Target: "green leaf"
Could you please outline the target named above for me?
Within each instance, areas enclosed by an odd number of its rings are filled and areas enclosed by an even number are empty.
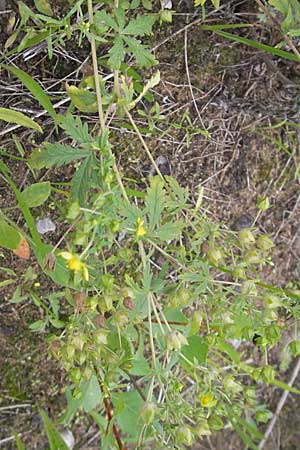
[[[89,133],[88,127],[87,123],[82,123],[82,122],[79,116],[72,116],[69,112],[67,115],[62,117],[60,125],[72,139],[74,139],[77,143],[82,144],[93,142],[93,140]]]
[[[216,31],[217,34],[228,39],[235,41],[248,46],[253,47],[268,53],[287,59],[298,62],[300,62],[300,60],[297,56],[292,53],[287,52],[264,44],[259,43],[255,41],[245,38],[226,32],[220,31]]]
[[[155,226],[159,223],[162,212],[164,208],[165,198],[164,188],[164,184],[162,180],[157,176],[150,178],[150,186],[147,190],[147,193],[145,201],[146,207],[146,211],[148,215],[149,219],[149,227],[152,232]]]
[[[153,15],[138,15],[136,18],[132,19],[122,32],[122,34],[125,34],[137,36],[142,36],[149,35],[152,33],[152,29],[154,24],[157,18]]]
[[[26,5],[21,1],[19,1],[18,4],[19,13],[21,18],[20,27],[21,28],[26,24],[29,18],[34,16],[34,14],[28,6]]]
[[[94,23],[96,27],[101,28],[105,25],[116,30],[118,29],[118,26],[116,22],[113,18],[111,14],[109,14],[105,11],[103,10],[99,10],[101,11],[96,11],[94,15]]]
[[[188,345],[181,348],[181,352],[191,363],[195,363],[205,367],[206,363],[206,360],[208,349],[207,345],[200,336],[194,335],[189,337],[188,338]],[[188,369],[190,368],[189,364],[182,358],[180,358],[180,362],[182,366]]]
[[[17,447],[18,450],[26,450],[25,447],[22,442],[18,434],[16,433],[14,433],[15,440]]]
[[[108,60],[108,63],[112,69],[117,70],[120,68],[121,64],[124,60],[125,55],[125,51],[122,38],[119,36],[117,36],[112,47],[111,48],[108,52],[110,56]]]
[[[94,158],[88,157],[80,165],[72,179],[71,193],[74,200],[78,200],[79,205],[83,206],[85,203],[87,192],[89,187],[89,183],[91,179],[91,173],[93,169],[93,163],[95,163]]]
[[[74,415],[82,405],[82,398],[74,398],[71,391],[70,387],[67,387],[65,392],[67,401],[67,405],[66,409],[64,413],[60,418],[58,422],[62,424],[68,425],[72,419]]]
[[[146,95],[148,91],[154,87],[159,84],[160,80],[160,73],[161,72],[157,71],[154,76],[151,77],[143,88],[139,96],[133,101],[128,105],[128,109],[130,109],[134,108],[136,104],[140,102],[142,98]]]
[[[29,325],[29,329],[33,331],[40,331],[45,329],[46,323],[44,320],[38,320]]]
[[[300,395],[300,390],[293,387],[279,380],[274,379],[270,381],[270,384],[272,384],[279,387],[280,388],[289,392],[294,393]]]
[[[114,13],[120,29],[123,30],[124,27],[126,22],[125,13],[124,9],[121,7],[117,7],[119,8],[114,9]]]
[[[184,226],[183,222],[176,221],[178,222],[168,222],[160,226],[159,227],[155,233],[155,237],[163,241],[167,241],[172,240],[178,237],[181,233]]]
[[[56,166],[59,167],[65,164],[67,164],[73,161],[87,157],[90,155],[90,151],[81,149],[74,148],[70,146],[56,143],[56,144],[47,144],[43,148],[34,150],[29,159],[30,165],[34,168],[39,168]]]
[[[38,124],[24,114],[20,112],[13,110],[5,108],[0,108],[0,120],[2,120],[11,123],[15,123],[19,125],[23,126],[27,128],[31,128],[36,130],[42,133],[43,131],[39,124]]]
[[[48,417],[46,413],[42,410],[40,410],[40,414],[42,418],[46,431],[50,448],[50,450],[69,450],[69,448],[65,442],[62,438],[59,432],[57,431],[52,422]]]
[[[21,194],[25,202],[29,208],[36,207],[42,205],[48,198],[51,192],[51,186],[50,182],[38,182],[40,183],[35,183],[31,185],[22,191]]]
[[[66,89],[69,96],[72,102],[77,109],[82,112],[97,112],[98,110],[96,94],[94,92],[90,92],[87,88],[79,88],[75,86],[66,84]]]
[[[96,376],[94,375],[93,374],[89,381],[85,382],[81,387],[82,396],[82,405],[85,411],[88,413],[94,409],[96,408],[96,407],[100,402],[102,398],[102,395],[98,380]]]
[[[136,59],[138,65],[142,67],[149,67],[156,64],[158,62],[151,53],[151,52],[146,49],[145,46],[141,45],[139,41],[131,37],[126,36],[122,36],[127,45],[129,50],[133,55]]]
[[[53,12],[50,4],[48,0],[34,0],[35,6],[36,8],[39,12],[48,16],[52,16],[53,14]]]
[[[0,217],[0,246],[10,250],[14,250],[17,249],[21,241],[22,237],[22,235],[14,228],[7,224],[1,216]]]
[[[129,371],[130,374],[136,376],[146,376],[151,374],[151,370],[148,363],[146,358],[142,356],[141,357],[137,357],[135,358],[131,361],[132,365]]]
[[[15,75],[33,95],[40,104],[50,115],[56,122],[57,118],[57,115],[54,109],[49,96],[45,92],[45,91],[34,79],[21,69],[15,67],[4,65],[0,65]]]
[[[141,430],[142,424],[139,420],[140,416],[140,411],[143,404],[144,403],[137,391],[131,391],[129,392],[124,392],[113,394],[112,398],[115,409],[117,411],[115,416],[117,420],[119,426],[123,433],[128,433],[133,439],[137,439]]]
[[[218,349],[227,354],[236,365],[239,365],[241,361],[240,360],[240,356],[238,352],[234,349],[232,345],[224,341],[223,339],[219,338],[217,341],[216,345]]]

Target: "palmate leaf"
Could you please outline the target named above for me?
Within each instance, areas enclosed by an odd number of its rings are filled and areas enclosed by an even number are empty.
[[[88,189],[92,175],[92,171],[95,163],[94,158],[90,156],[83,161],[77,170],[75,174],[72,179],[71,193],[74,200],[78,200],[79,206],[83,206],[85,202]]]
[[[153,230],[155,226],[159,223],[161,215],[165,205],[165,197],[163,181],[157,176],[150,179],[150,186],[147,190],[147,193],[145,201],[146,207],[146,211],[148,215],[149,219],[149,226],[150,230]]]
[[[108,60],[108,63],[112,69],[117,70],[120,68],[121,64],[124,60],[125,55],[125,51],[123,41],[121,37],[117,36],[112,47],[111,48],[108,52],[110,56]]]
[[[108,14],[106,11],[102,10],[98,11],[94,14],[94,23],[96,27],[102,28],[105,26],[112,28],[115,30],[119,29],[118,28],[118,26],[116,22],[113,18],[112,15]]]
[[[163,241],[167,241],[172,240],[176,238],[180,235],[184,226],[185,225],[181,222],[178,221],[173,223],[171,222],[166,223],[159,227],[155,234],[155,238],[156,237]]]
[[[132,19],[122,32],[122,34],[138,36],[142,36],[149,35],[152,33],[152,29],[156,19],[154,15],[138,15],[136,18]]]
[[[73,117],[70,113],[65,116],[63,116],[61,120],[60,125],[72,139],[74,139],[77,143],[82,144],[93,142],[93,140],[89,133],[88,127],[87,123],[82,123],[80,117]]]
[[[142,67],[149,67],[158,63],[158,62],[154,57],[149,50],[147,50],[144,46],[140,44],[140,42],[132,37],[127,36],[123,36],[123,38],[128,47],[129,52],[133,54],[133,55],[136,59],[138,65]]]
[[[90,156],[90,151],[81,149],[74,148],[70,146],[61,144],[51,144],[47,143],[43,148],[34,150],[29,159],[29,163],[33,168],[37,168],[39,169],[44,167],[49,168],[53,166],[59,167],[70,162]]]

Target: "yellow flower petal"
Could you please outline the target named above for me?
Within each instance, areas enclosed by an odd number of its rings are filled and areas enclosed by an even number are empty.
[[[67,264],[70,269],[76,272],[81,270],[82,268],[82,263],[77,255],[72,255],[72,256],[71,260],[70,258]]]
[[[136,221],[137,224],[136,237],[142,237],[146,235],[146,230],[144,226],[144,220],[142,220],[139,216]]]
[[[82,263],[82,267],[83,277],[85,281],[88,281],[89,279],[89,275],[87,267]]]

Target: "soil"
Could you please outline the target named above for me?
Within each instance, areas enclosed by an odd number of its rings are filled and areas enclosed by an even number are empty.
[[[188,186],[195,197],[199,186],[205,186],[204,205],[215,220],[223,222],[229,229],[257,216],[257,198],[270,198],[271,208],[258,216],[256,223],[261,230],[270,234],[276,245],[273,255],[274,264],[264,270],[263,277],[266,283],[298,289],[300,285],[300,230],[299,217],[300,195],[300,145],[299,141],[300,105],[300,67],[298,63],[274,57],[253,48],[246,47],[200,28],[198,24],[185,28],[186,24],[196,21],[198,17],[192,5],[181,2],[174,7],[179,14],[173,17],[173,25],[164,25],[152,38],[152,45],[159,64],[162,82],[154,94],[161,105],[163,138],[147,138],[154,158],[165,157],[166,170],[180,182]],[[0,448],[13,450],[13,434],[17,429],[30,449],[43,449],[45,444],[36,404],[46,409],[51,417],[56,418],[66,404],[62,390],[64,374],[58,371],[55,362],[47,357],[47,348],[43,335],[29,331],[29,324],[41,318],[41,313],[31,301],[15,304],[10,301],[19,282],[1,288],[0,319],[0,403]],[[88,56],[90,50],[84,46],[78,50],[76,43],[67,42],[65,48],[57,47],[52,60],[48,60],[46,43],[39,44],[37,49],[6,57],[5,64],[13,63],[41,81],[57,102],[65,95],[65,80],[79,81],[82,75],[80,67]],[[238,29],[241,36],[271,45],[277,45],[281,38],[276,27],[259,21],[254,1],[225,1],[218,13],[208,9],[213,24],[249,22],[256,26]],[[32,175],[26,164],[13,158],[20,156],[14,142],[14,136],[22,143],[25,157],[42,141],[51,138],[53,132],[50,119],[45,116],[38,120],[43,124],[44,134],[37,137],[35,133],[18,128],[9,133],[9,127],[1,123],[1,149],[13,157],[1,156],[12,172],[15,183],[22,189],[32,182]],[[290,395],[265,449],[297,450],[299,438],[295,431],[299,426],[299,397]],[[0,95],[2,107],[26,110],[34,115],[40,108],[26,90],[13,76],[1,69]],[[132,134],[119,136],[124,145],[118,155],[118,163],[123,171],[142,179],[149,164]],[[73,431],[80,450],[98,448],[95,441],[86,444],[96,431],[87,418],[76,421]],[[0,41],[2,46],[12,33],[7,24],[12,16],[17,15],[16,1],[0,0]],[[236,435],[220,433],[214,440],[204,441],[198,449],[239,450],[242,445]],[[23,261],[1,249],[0,264],[13,270],[18,281],[34,261]],[[0,205],[22,227],[22,219],[17,210],[5,208],[16,203],[4,180],[0,176]],[[261,393],[263,401],[274,411],[281,393],[272,387]],[[68,181],[72,173],[72,167],[67,171],[42,172],[42,180]],[[53,204],[48,204],[36,213],[59,220]],[[57,222],[57,231],[45,238],[55,243],[60,236],[65,224]],[[272,356],[274,364],[280,365],[280,348],[275,348]],[[292,367],[287,367],[281,376],[288,381]],[[289,340],[289,322],[287,321],[285,340]],[[62,10],[62,3],[54,2],[58,12]],[[60,106],[59,112],[64,113],[68,104]],[[96,117],[90,116],[90,124],[95,123]],[[204,129],[210,133],[209,139],[203,134]],[[169,126],[171,122],[179,124],[176,128]],[[27,1],[29,7],[34,3]]]

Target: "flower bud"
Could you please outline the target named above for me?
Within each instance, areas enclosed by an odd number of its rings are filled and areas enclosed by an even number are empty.
[[[70,378],[73,383],[78,383],[80,381],[81,377],[81,372],[79,368],[74,368],[70,370],[69,374]]]
[[[86,337],[84,335],[80,334],[75,334],[77,335],[73,335],[71,339],[71,342],[75,348],[76,349],[81,351],[83,348],[86,341]]]
[[[75,313],[84,313],[86,310],[86,297],[84,293],[82,292],[77,292],[74,297],[74,301]]]
[[[300,353],[300,342],[297,340],[295,340],[289,343],[289,348],[291,352],[294,357],[298,356]]]
[[[269,295],[265,300],[265,302],[268,308],[273,309],[274,309],[278,308],[282,306],[282,300],[278,297],[274,295]]]
[[[61,342],[57,339],[56,339],[52,341],[49,346],[49,350],[53,357],[57,359],[59,359],[61,355]]]
[[[214,431],[222,430],[224,426],[223,422],[221,417],[215,414],[212,414],[208,419],[208,424],[210,429]]]
[[[244,228],[238,232],[238,238],[240,243],[245,247],[251,247],[255,242],[255,238],[250,228]]]
[[[120,310],[115,313],[113,318],[116,325],[116,326],[121,328],[127,326],[129,320],[127,311]]]
[[[207,421],[205,419],[197,424],[193,431],[197,436],[200,439],[204,438],[202,437],[205,436],[209,436],[212,434]]]
[[[246,279],[246,272],[244,268],[240,266],[236,267],[235,267],[233,271],[233,274],[236,279],[242,279],[242,280]]]
[[[247,252],[244,256],[244,259],[247,264],[258,264],[263,261],[262,260],[259,254],[259,253],[255,250]]]
[[[151,402],[145,402],[142,408],[141,413],[141,417],[143,421],[146,425],[148,425],[153,422],[157,409],[155,403]]]
[[[189,446],[193,444],[193,436],[190,427],[187,426],[187,425],[183,425],[179,427],[176,432],[176,440],[179,444],[183,444]]]
[[[94,319],[94,323],[97,327],[98,328],[104,328],[106,325],[106,320],[104,316],[100,314],[98,314]]]
[[[167,350],[171,351],[172,350],[178,350],[183,346],[188,344],[186,337],[179,332],[175,330],[174,330],[167,333],[166,338],[166,342]]]
[[[275,373],[276,373],[273,367],[272,367],[268,365],[264,367],[263,367],[261,371],[261,375],[263,379],[266,383],[269,383],[273,381],[275,377]]]
[[[74,357],[75,353],[75,349],[74,345],[70,344],[67,344],[66,349],[66,351],[68,359],[72,359]]]
[[[126,309],[133,310],[134,308],[134,303],[132,297],[126,296],[128,297],[125,297],[123,301],[123,305]]]
[[[262,235],[258,237],[257,244],[258,248],[264,252],[266,252],[275,246],[272,240],[266,235]]]
[[[218,265],[221,261],[222,259],[222,255],[220,250],[213,247],[209,248],[209,249],[207,253],[207,256],[210,262],[214,264],[214,265]]]
[[[256,412],[255,417],[257,422],[260,423],[267,423],[272,417],[272,412],[268,410],[260,410]]]
[[[89,380],[91,377],[93,373],[93,371],[90,367],[86,366],[83,371],[83,375],[84,379]]]
[[[93,333],[93,337],[94,341],[97,345],[102,346],[107,344],[107,338],[109,331],[109,330],[102,329],[98,329]]]
[[[77,359],[79,365],[83,365],[85,363],[86,359],[86,353],[84,352],[80,352],[80,353],[76,359]]]
[[[227,376],[224,381],[224,388],[226,392],[232,395],[235,395],[242,391],[243,388],[242,387],[239,383],[236,382],[232,376]]]

